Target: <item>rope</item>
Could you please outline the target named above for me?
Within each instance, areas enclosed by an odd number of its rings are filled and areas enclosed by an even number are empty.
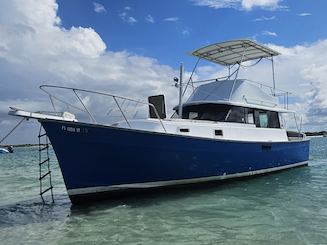
[[[1,139],[0,144],[15,130],[26,118],[22,118],[15,126],[5,137]]]
[[[263,59],[261,58],[253,64],[251,65],[244,65],[240,64],[241,67],[251,67],[256,65]]]

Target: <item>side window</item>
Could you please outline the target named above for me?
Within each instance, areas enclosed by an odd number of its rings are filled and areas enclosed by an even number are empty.
[[[228,122],[244,123],[246,122],[245,117],[245,109],[243,107],[239,107],[235,106],[236,107],[232,107],[228,113],[226,120]]]
[[[257,127],[268,128],[280,128],[280,124],[278,112],[270,111],[259,110],[255,110],[255,122]]]
[[[286,121],[283,115],[284,114],[278,113],[279,119],[278,117],[279,121],[280,128],[286,128]]]
[[[255,121],[256,127],[258,127],[267,128],[268,126],[268,116],[266,111],[260,110],[255,110]]]
[[[192,119],[197,119],[198,117],[198,112],[189,112],[189,117],[187,118]]]
[[[254,124],[254,109],[246,108],[245,111],[245,115],[246,123],[250,124]]]
[[[267,128],[268,126],[268,116],[266,112],[259,112],[259,123],[260,127]]]
[[[279,119],[278,112],[268,111],[268,127],[271,128],[280,128],[280,124]]]

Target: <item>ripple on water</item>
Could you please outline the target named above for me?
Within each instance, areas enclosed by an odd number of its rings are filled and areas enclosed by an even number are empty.
[[[31,148],[17,149],[15,154],[11,154],[1,159],[0,170],[0,238],[3,244],[31,244],[92,243],[115,244],[295,244],[324,244],[327,240],[327,175],[327,138],[312,139],[309,166],[259,177],[228,182],[212,187],[162,193],[158,195],[151,194],[139,197],[93,204],[92,205],[72,207],[67,196],[57,163],[53,162],[56,204],[43,206],[38,196],[37,167],[37,152]]]

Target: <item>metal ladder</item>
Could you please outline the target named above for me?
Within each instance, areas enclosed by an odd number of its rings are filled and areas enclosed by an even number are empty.
[[[51,191],[52,204],[53,203],[54,203],[53,191],[53,187],[52,183],[50,166],[49,147],[49,142],[48,137],[41,124],[38,137],[39,141],[38,147],[39,146],[38,152],[39,150],[39,173],[40,191],[40,195],[42,199],[43,204],[45,204],[45,201],[43,196],[46,192]],[[48,183],[48,187],[44,187],[44,186],[46,179],[49,180],[45,183]]]

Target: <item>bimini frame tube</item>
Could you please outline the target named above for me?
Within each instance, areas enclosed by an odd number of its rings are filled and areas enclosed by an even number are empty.
[[[229,102],[231,99],[232,93],[233,93],[237,77],[238,77],[238,74],[241,67],[241,65],[243,61],[247,48],[245,46],[243,53],[238,67],[236,71],[235,77],[233,83],[230,93],[229,98]]]
[[[276,94],[275,90],[276,90],[275,82],[275,78],[274,65],[274,60],[272,55],[271,57],[272,71],[273,86],[273,93],[274,97]]]

